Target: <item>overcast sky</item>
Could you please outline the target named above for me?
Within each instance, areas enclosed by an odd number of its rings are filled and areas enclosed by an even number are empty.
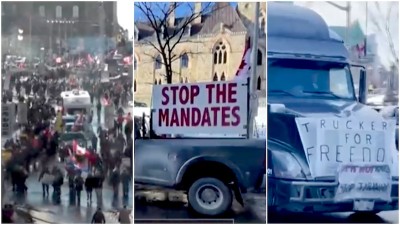
[[[134,2],[132,1],[117,1],[117,15],[119,24],[125,29],[128,29],[129,33],[129,37],[133,37],[134,33],[134,24],[133,26],[134,20]]]
[[[390,54],[390,49],[387,43],[387,38],[384,32],[380,32],[371,21],[371,17],[379,18],[378,20],[383,26],[386,21],[385,17],[387,17],[389,7],[393,8],[389,20],[389,27],[391,31],[392,38],[394,41],[395,46],[398,56],[399,48],[399,2],[379,2],[380,13],[374,2],[357,2],[351,2],[351,20],[353,21],[358,20],[363,29],[364,33],[377,35],[378,49],[378,54],[383,65],[387,68],[390,66],[391,59]],[[296,5],[300,5],[312,9],[321,15],[330,26],[346,26],[346,13],[325,2],[295,2]],[[345,2],[334,2],[340,5],[346,6]],[[367,6],[368,8],[368,23],[366,23],[366,18]]]

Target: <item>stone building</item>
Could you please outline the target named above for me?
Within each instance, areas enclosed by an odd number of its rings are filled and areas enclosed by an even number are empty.
[[[2,2],[2,51],[14,50],[18,46],[24,50],[31,46],[33,55],[36,55],[40,49],[52,49],[55,53],[60,48],[65,48],[69,44],[78,38],[87,37],[99,38],[101,29],[99,24],[104,23],[104,30],[105,38],[114,38],[120,29],[117,19],[117,9],[116,2],[102,2],[103,6],[102,8],[99,2],[58,1],[48,2],[33,1],[33,2],[14,1],[12,2]],[[17,40],[18,33],[18,29],[23,31],[24,40]],[[89,44],[94,40],[83,40]]]
[[[205,82],[225,80],[232,80],[241,62],[246,40],[252,33],[254,26],[254,11],[255,3],[239,3],[234,7],[228,3],[215,3],[214,8],[211,12],[195,19],[188,28],[181,41],[174,50],[174,54],[179,55],[179,59],[174,61],[172,66],[173,74],[172,79],[173,83],[195,82]],[[148,42],[156,43],[155,31],[147,24],[139,21],[135,21],[134,52],[134,76],[135,101],[150,104],[153,85],[165,83],[165,71],[161,62],[161,56]],[[266,36],[265,32],[266,8],[266,3],[261,3],[259,23],[260,35],[258,38],[258,54],[257,63],[258,69],[256,90],[259,90],[259,95],[261,99],[265,99],[266,75]],[[173,26],[177,26],[183,18],[176,18],[173,13],[168,22]],[[195,11],[201,12],[202,7],[201,3],[194,3]]]

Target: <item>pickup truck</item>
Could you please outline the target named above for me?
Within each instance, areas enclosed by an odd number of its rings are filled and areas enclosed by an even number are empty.
[[[205,138],[159,139],[159,137],[154,139],[140,139],[135,135],[134,168],[134,179],[135,183],[163,187],[177,190],[181,190],[187,193],[189,205],[191,209],[200,214],[211,216],[215,216],[223,213],[229,210],[234,198],[244,206],[243,195],[251,190],[261,188],[266,169],[266,163],[265,139],[239,139]],[[135,134],[140,133],[136,131]]]

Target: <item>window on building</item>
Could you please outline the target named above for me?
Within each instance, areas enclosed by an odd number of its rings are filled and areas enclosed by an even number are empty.
[[[62,7],[60,6],[56,6],[56,18],[61,18],[62,16]]]
[[[162,83],[161,79],[159,79],[158,84],[161,85]]]
[[[187,54],[186,53],[182,55],[181,58],[181,68],[188,68],[189,62],[189,58]]]
[[[227,51],[226,46],[221,40],[221,43],[220,41],[216,47],[215,46],[213,57],[214,57],[213,62],[214,60],[214,64],[226,64],[227,62]]]
[[[216,72],[215,74],[214,72],[213,81],[218,81],[218,77]]]
[[[263,64],[263,55],[261,51],[261,50],[258,49],[257,58],[257,65],[260,66]]]
[[[79,7],[76,5],[74,5],[73,8],[73,18],[79,18]]]
[[[135,93],[137,89],[135,88],[137,88],[136,84],[137,86],[136,80],[135,78],[134,83],[134,91]]]
[[[185,77],[185,83],[188,83],[188,79],[189,78]]]
[[[39,14],[41,17],[45,17],[45,6],[41,5],[43,6],[39,6]]]
[[[155,69],[161,69],[162,63],[161,57],[159,54],[155,59]]]
[[[155,85],[159,84],[157,83],[157,79],[155,79],[154,82]]]
[[[134,70],[138,69],[137,68],[137,60],[135,56],[134,58]]]
[[[224,72],[223,72],[221,76],[220,81],[225,81],[226,80]]]
[[[262,81],[260,75],[257,80],[257,90],[261,90],[261,85]]]
[[[180,77],[180,83],[183,83],[183,79],[184,78]]]

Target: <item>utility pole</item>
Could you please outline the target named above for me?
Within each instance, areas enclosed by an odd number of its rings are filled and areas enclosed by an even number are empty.
[[[105,48],[104,44],[105,36],[105,26],[104,22],[105,18],[104,1],[100,2],[99,13],[99,21],[100,31],[101,43],[99,47],[100,51],[100,55],[99,57],[101,61],[101,65],[105,64],[104,63],[104,54]]]
[[[254,22],[253,35],[251,43],[252,43],[251,68],[251,73],[249,77],[249,93],[250,97],[249,100],[250,102],[248,112],[248,138],[253,138],[254,130],[254,121],[256,114],[258,110],[258,99],[257,90],[255,90],[255,82],[257,82],[257,66],[258,46],[259,30],[260,6],[260,2],[256,2],[255,5],[255,13]]]
[[[32,59],[32,15],[30,15],[29,18],[29,44],[28,59]]]
[[[336,8],[346,12],[346,31],[345,40],[346,44],[349,44],[350,39],[350,35],[351,19],[351,3],[349,2],[346,3],[346,6],[342,6],[337,4],[337,3],[329,1],[326,2]]]

